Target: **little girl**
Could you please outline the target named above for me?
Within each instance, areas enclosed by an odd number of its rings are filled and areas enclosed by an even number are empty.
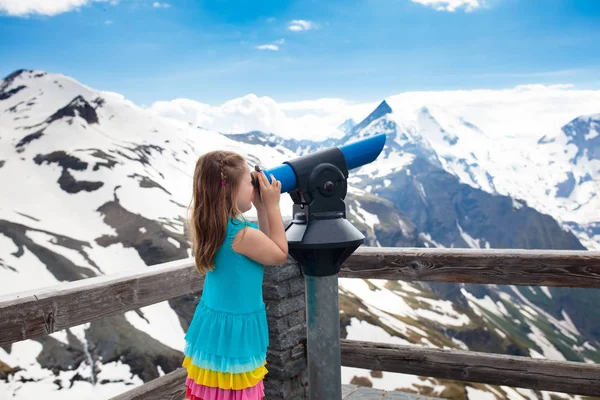
[[[264,395],[263,379],[266,373],[266,354],[269,341],[265,308],[262,297],[263,265],[275,265],[285,263],[288,255],[288,246],[279,206],[281,183],[271,175],[271,184],[264,173],[251,172],[243,157],[233,152],[213,151],[200,157],[196,165],[193,180],[193,197],[191,205],[190,231],[192,239],[192,249],[198,271],[206,275],[202,296],[185,337],[186,343],[183,365],[188,371],[186,398],[194,400],[261,400]],[[242,214],[251,209],[253,204],[257,208],[258,226],[245,220]],[[260,190],[254,189],[252,173],[258,181]]]

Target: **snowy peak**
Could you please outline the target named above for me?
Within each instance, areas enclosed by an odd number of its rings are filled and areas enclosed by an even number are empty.
[[[418,116],[417,118],[419,126],[426,135],[427,139],[431,141],[444,141],[447,145],[452,146],[456,145],[459,139],[458,134],[449,132],[444,129],[439,121],[435,118],[427,107],[422,107],[418,112]]]
[[[13,95],[26,88],[26,85],[20,84],[14,85],[17,78],[26,78],[32,76],[36,77],[40,77],[45,75],[45,73],[36,71],[28,70],[21,69],[14,72],[5,77],[0,85],[0,100],[4,100],[7,99]]]
[[[348,134],[349,133],[356,127],[357,123],[351,118],[349,119],[348,119],[338,126],[338,129],[341,130],[344,134]]]
[[[446,143],[443,145],[452,146],[456,145],[460,140],[464,146],[473,141],[478,142],[485,141],[489,138],[480,128],[458,116],[451,115],[444,110],[438,108],[422,107],[417,111],[417,121],[419,129],[427,139],[433,142]]]
[[[98,116],[93,106],[82,96],[78,95],[66,106],[60,109],[54,114],[48,118],[47,123],[51,123],[65,117],[74,117],[78,116],[84,119],[89,124],[95,124],[99,123]],[[104,102],[101,98],[97,98],[95,102],[98,107]]]
[[[378,174],[382,174],[386,170],[396,170],[395,166],[390,169],[391,164],[399,165],[400,160],[408,160],[410,155],[422,158],[434,166],[441,168],[456,176],[463,182],[475,187],[481,188],[492,193],[496,192],[492,176],[486,173],[481,164],[487,157],[486,152],[492,145],[489,138],[477,127],[436,107],[422,107],[413,111],[400,110],[400,112],[393,112],[390,106],[384,101],[364,120],[354,128],[352,134],[346,135],[345,140],[356,140],[385,132],[388,138],[382,157],[388,160],[382,161],[389,164],[385,169],[382,165],[377,167]]]
[[[568,140],[567,144],[574,144],[578,149],[577,153],[572,161],[576,161],[587,154],[587,158],[591,160],[595,159],[600,161],[600,114],[594,114],[596,115],[581,116],[573,120],[562,128],[562,132],[567,136]]]
[[[367,127],[371,122],[380,118],[387,114],[394,112],[385,100],[383,100],[376,109],[357,125],[353,128],[352,132],[357,132]]]
[[[539,187],[541,204],[550,203],[554,183],[566,180],[559,193],[567,206],[581,204],[579,221],[594,221],[585,227],[587,236],[600,239],[598,217],[597,161],[572,165],[563,153],[566,142],[583,134],[587,144],[595,139],[598,116],[587,119],[590,129],[578,128],[569,137],[556,126],[557,143],[540,147],[558,146],[556,157],[524,158],[511,141],[507,157],[488,158],[500,145],[458,116],[434,105],[422,109],[397,106],[394,113],[385,100],[358,125],[350,119],[341,125],[349,130],[345,138],[320,141],[286,139],[260,131],[227,136],[189,123],[162,117],[135,105],[117,93],[99,92],[63,75],[20,70],[0,82],[0,181],[5,189],[0,204],[0,289],[12,292],[91,276],[121,272],[124,265],[131,271],[147,271],[147,266],[190,256],[184,224],[194,165],[199,155],[210,150],[227,148],[244,155],[249,162],[269,167],[308,152],[381,133],[388,135],[383,155],[349,176],[348,217],[363,232],[369,245],[414,247],[427,246],[526,248],[582,248],[577,241],[550,217],[542,215],[519,200],[483,192],[489,175],[515,177],[502,183],[505,188],[523,189],[523,196]],[[584,329],[599,295],[592,291],[569,299],[556,288],[535,292],[517,288],[509,294],[500,288],[485,288],[473,285],[424,287],[394,282],[374,282],[352,279],[340,282],[343,338],[362,340],[377,337],[389,342],[564,359],[599,362],[597,333],[563,334],[562,324]],[[19,399],[55,385],[54,398],[88,398],[92,390],[105,399],[179,367],[182,355],[184,332],[193,313],[194,302],[173,300],[57,333],[50,337],[15,344],[10,352],[0,348],[0,393]],[[239,102],[245,113],[261,113],[251,105],[257,98],[250,95]],[[565,308],[547,306],[552,294],[564,299]],[[573,177],[561,176],[562,169],[549,169],[548,159],[573,173]],[[282,212],[289,212],[292,200],[282,195]],[[1,372],[9,367],[17,371],[7,379]],[[452,397],[431,382],[440,397]],[[384,372],[384,376],[398,388],[395,377]],[[549,186],[538,185],[537,178],[549,182]]]

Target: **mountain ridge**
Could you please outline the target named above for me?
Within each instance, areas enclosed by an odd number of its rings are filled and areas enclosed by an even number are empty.
[[[149,266],[189,256],[185,223],[192,169],[198,155],[216,148],[227,148],[244,155],[250,163],[268,168],[295,156],[340,143],[339,138],[319,142],[287,140],[260,132],[230,135],[202,129],[188,123],[161,118],[129,102],[120,95],[96,91],[68,77],[36,71],[22,71],[0,84],[0,125],[7,128],[0,136],[0,182],[13,189],[4,195],[0,209],[0,285],[13,291],[123,271],[145,271]],[[530,202],[480,187],[487,181],[478,175],[484,168],[481,155],[470,156],[462,135],[485,136],[459,119],[434,108],[426,110],[436,121],[426,132],[417,121],[399,121],[387,103],[352,128],[352,137],[361,138],[378,133],[387,134],[387,144],[378,161],[351,172],[346,202],[349,220],[364,233],[370,246],[453,247],[521,246],[525,248],[584,248],[577,238],[549,214],[540,213]],[[342,332],[347,338],[443,348],[456,348],[599,363],[600,334],[589,321],[599,300],[595,292],[522,287],[433,284],[340,279]],[[197,298],[186,296],[53,334],[41,339],[16,343],[0,351],[0,368],[10,372],[0,376],[0,392],[25,398],[39,389],[63,399],[78,398],[91,391],[103,399],[171,371],[181,356],[183,334],[192,315]],[[442,387],[439,396],[466,385],[405,376],[384,372],[379,377],[369,376],[367,371],[343,368],[344,383],[365,375],[377,387],[394,390],[402,380],[402,390]],[[502,387],[482,387],[486,390],[513,399]],[[282,195],[282,211],[291,210],[291,200]],[[523,399],[538,397],[531,391],[522,393]],[[438,142],[427,135],[431,132],[442,135]],[[18,143],[43,128],[42,134]],[[462,149],[459,157],[449,150]]]

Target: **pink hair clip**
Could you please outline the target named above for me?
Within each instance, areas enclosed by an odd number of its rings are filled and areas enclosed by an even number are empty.
[[[225,186],[226,182],[227,181],[222,180],[224,181],[221,181],[221,186]]]

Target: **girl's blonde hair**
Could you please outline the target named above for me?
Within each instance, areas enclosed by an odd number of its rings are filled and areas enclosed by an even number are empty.
[[[214,270],[214,257],[218,249],[224,241],[229,217],[235,217],[242,214],[237,205],[236,196],[244,171],[245,159],[237,153],[226,151],[214,151],[203,154],[198,160],[194,171],[192,200],[190,206],[189,231],[192,243],[192,252],[197,270],[202,273]]]

